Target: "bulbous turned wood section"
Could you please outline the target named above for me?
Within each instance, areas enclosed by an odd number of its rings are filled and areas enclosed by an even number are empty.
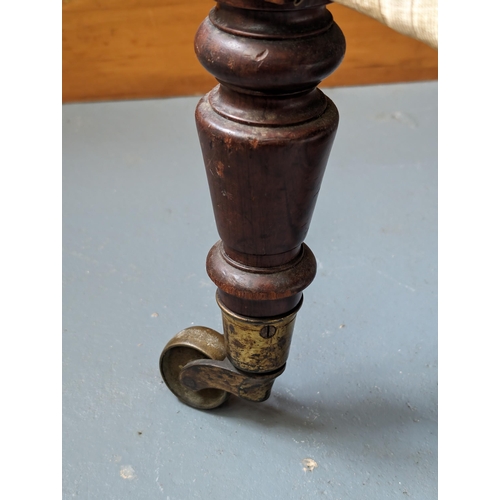
[[[345,52],[344,36],[325,6],[327,0],[220,0],[199,28],[195,41],[195,51],[202,64],[220,83],[200,101],[196,110],[196,122],[218,231],[221,239],[210,251],[207,258],[207,273],[217,287],[217,301],[222,310],[226,360],[192,360],[180,369],[177,384],[193,391],[219,389],[259,402],[267,398],[275,378],[284,371],[296,314],[302,302],[302,291],[313,281],[316,271],[316,262],[312,251],[303,243],[308,231],[324,172],[339,122],[338,108],[315,86],[339,65]],[[253,387],[249,394],[241,390],[241,384]]]

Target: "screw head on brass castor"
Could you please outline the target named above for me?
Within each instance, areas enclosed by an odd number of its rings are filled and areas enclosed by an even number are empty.
[[[260,331],[260,336],[263,338],[267,339],[271,338],[275,335],[276,331],[276,327],[272,325],[265,325]]]

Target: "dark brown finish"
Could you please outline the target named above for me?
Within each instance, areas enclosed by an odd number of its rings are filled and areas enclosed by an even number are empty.
[[[221,240],[212,247],[207,258],[207,273],[218,288],[217,299],[223,316],[225,360],[218,349],[215,355],[189,358],[193,346],[180,333],[167,345],[165,359],[175,354],[180,361],[172,368],[169,363],[161,364],[162,373],[179,378],[168,385],[181,399],[196,407],[196,391],[221,390],[254,401],[262,401],[268,398],[275,378],[284,370],[291,342],[296,315],[302,304],[302,291],[314,280],[316,263],[313,253],[304,243],[339,120],[338,108],[315,86],[339,65],[345,52],[345,39],[326,7],[328,0],[220,0],[198,30],[195,46],[199,60],[220,82],[196,107],[196,120],[217,227]],[[201,400],[199,408],[212,407],[225,393],[217,393],[207,402]],[[220,344],[220,336],[206,334],[207,342]]]
[[[316,264],[312,252],[302,244],[307,233],[339,119],[337,107],[315,86],[339,65],[345,52],[345,39],[325,5],[330,2],[322,0],[243,1],[223,0],[216,5],[197,33],[195,47],[201,62],[221,83],[201,100],[196,111],[196,119],[218,231],[222,241],[211,250],[207,260],[207,272],[218,288],[221,302],[238,314],[256,317],[284,314],[295,306],[314,277]]]
[[[305,244],[297,247],[298,253],[292,252],[270,255],[238,254],[239,260],[232,259],[227,254],[221,241],[213,246],[207,258],[207,271],[210,278],[219,288],[218,295],[222,303],[235,312],[249,316],[265,317],[286,313],[297,305],[302,296],[301,291],[311,283],[316,273],[316,261],[312,252]],[[278,262],[282,261],[288,256],[290,260],[284,264],[270,267],[249,266],[240,261],[261,261],[268,264],[273,261]]]

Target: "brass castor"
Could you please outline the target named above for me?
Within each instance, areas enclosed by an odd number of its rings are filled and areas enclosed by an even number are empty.
[[[184,403],[195,408],[206,410],[216,408],[225,402],[229,393],[252,402],[262,402],[269,398],[272,386],[276,378],[284,372],[297,312],[301,306],[301,302],[289,313],[281,317],[263,318],[258,319],[240,316],[230,311],[219,302],[222,312],[224,336],[209,328],[197,326],[184,329],[172,338],[165,347],[160,357],[160,371],[167,386]]]
[[[204,359],[217,360],[223,361],[226,356],[223,336],[210,328],[194,326],[183,330],[173,337],[166,345],[160,357],[160,371],[166,385],[183,403],[198,409],[213,409],[224,403],[229,395],[225,390],[209,388],[196,391],[181,383],[180,376],[182,369],[191,362]]]

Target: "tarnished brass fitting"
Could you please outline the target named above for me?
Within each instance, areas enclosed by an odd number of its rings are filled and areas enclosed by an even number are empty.
[[[217,302],[222,311],[223,327],[226,352],[227,357],[236,368],[242,371],[262,374],[272,372],[284,366],[288,357],[296,316],[302,304],[302,299],[296,307],[285,316],[270,318],[253,318],[240,316],[227,309],[217,297]]]
[[[211,409],[221,405],[230,393],[247,400],[255,402],[265,401],[270,395],[275,379],[283,373],[290,347],[296,315],[302,303],[302,299],[294,309],[284,316],[258,319],[238,315],[229,310],[217,299],[218,304],[222,312],[224,335],[206,327],[192,326],[178,333],[165,347],[160,358],[160,370],[165,382],[172,392],[183,402],[198,409]]]

